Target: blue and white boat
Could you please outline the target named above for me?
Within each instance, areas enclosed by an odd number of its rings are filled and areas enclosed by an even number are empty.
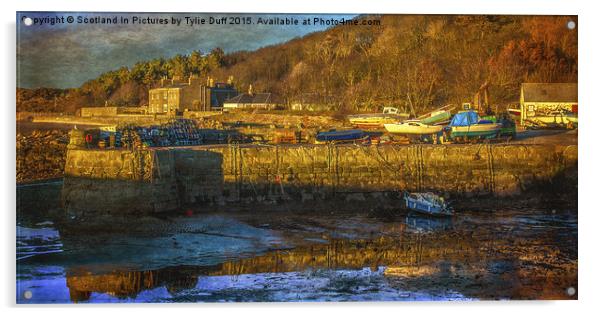
[[[467,111],[462,111],[457,113],[452,119],[448,127],[451,131],[450,135],[451,139],[458,142],[463,139],[492,139],[499,138],[502,125],[488,120],[482,120],[476,111],[471,110]]]
[[[421,193],[412,193],[404,192],[405,206],[409,209],[422,213],[439,216],[448,216],[453,215],[453,211],[451,207],[447,204],[443,198],[431,192]]]

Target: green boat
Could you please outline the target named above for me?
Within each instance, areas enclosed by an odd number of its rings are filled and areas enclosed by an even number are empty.
[[[451,130],[450,135],[452,139],[472,139],[476,138],[483,139],[491,139],[499,137],[500,135],[502,125],[488,120],[481,120],[476,111],[463,111],[457,113],[452,119],[449,126]]]
[[[449,104],[445,106],[425,114],[420,116],[415,119],[421,123],[427,125],[443,125],[447,123],[451,119],[452,115],[450,111],[454,108],[454,104]]]
[[[497,123],[501,124],[499,136],[504,137],[516,138],[516,123],[511,119],[509,114],[503,114],[498,117],[494,115],[490,115],[481,117],[481,120],[489,120],[493,122],[493,123]]]
[[[435,125],[439,123],[445,122],[450,120],[451,116],[451,112],[444,110],[440,110],[442,111],[435,111],[430,113],[425,116],[417,118],[419,119],[421,123],[428,125]]]

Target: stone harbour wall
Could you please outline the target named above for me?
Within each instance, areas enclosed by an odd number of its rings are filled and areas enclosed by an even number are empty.
[[[146,214],[166,210],[173,210],[179,207],[173,163],[173,156],[168,152],[113,150],[85,150],[69,149],[67,154],[62,194],[62,204],[67,212],[79,215],[100,214],[112,215],[127,214]]]
[[[123,214],[171,211],[191,206],[212,208],[246,205],[311,205],[329,201],[354,203],[385,203],[390,197],[399,198],[401,191],[439,191],[454,196],[470,197],[480,195],[513,196],[534,190],[545,190],[546,186],[577,185],[577,146],[501,144],[441,145],[387,145],[369,146],[347,145],[304,145],[222,145],[136,150],[104,150],[70,149],[67,156],[63,194],[64,207],[69,211],[79,213],[93,212]]]

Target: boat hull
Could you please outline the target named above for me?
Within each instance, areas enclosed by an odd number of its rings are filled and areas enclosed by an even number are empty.
[[[414,126],[403,123],[401,124],[384,124],[385,129],[389,132],[395,134],[399,134],[422,135],[426,135],[435,134],[441,132],[444,126],[426,126],[428,125]]]
[[[438,216],[450,216],[453,214],[446,209],[442,207],[433,205],[426,203],[422,203],[421,201],[412,199],[413,198],[405,197],[406,204],[406,208],[413,210],[417,212],[429,215]]]
[[[407,119],[408,115],[392,114],[360,114],[358,115],[352,115],[348,116],[348,119],[351,124],[358,127],[369,128],[382,128],[384,124],[395,123],[399,122],[400,120]]]
[[[475,137],[484,138],[493,138],[497,137],[500,132],[501,128],[501,124],[494,123],[490,124],[476,124],[465,126],[455,126],[451,127],[451,137],[454,138],[460,137],[477,138]]]
[[[347,130],[345,131],[338,131],[326,132],[318,133],[316,137],[316,143],[334,142],[345,141],[352,141],[364,139],[365,135],[361,130]]]
[[[388,120],[368,121],[351,121],[350,119],[351,124],[359,128],[381,128],[386,124],[394,123],[398,120],[396,120],[390,119],[392,120]]]
[[[426,118],[421,119],[420,122],[424,124],[435,124],[447,121],[449,121],[451,117],[451,113],[448,111],[442,111]]]

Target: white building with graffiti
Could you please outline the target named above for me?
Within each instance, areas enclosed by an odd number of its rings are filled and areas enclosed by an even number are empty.
[[[522,83],[521,88],[520,102],[521,110],[521,125],[529,127],[558,127],[573,128],[577,127],[578,119],[578,90],[577,83]]]

